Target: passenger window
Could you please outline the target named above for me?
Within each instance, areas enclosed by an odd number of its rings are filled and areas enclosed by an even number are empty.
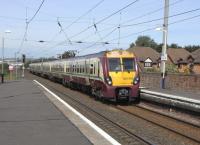
[[[90,66],[90,74],[93,74],[93,69],[94,65],[92,63]]]
[[[96,74],[96,68],[95,65],[97,64],[94,64],[94,74]]]
[[[98,61],[98,69],[97,67],[98,71],[98,76],[100,76],[100,63]]]

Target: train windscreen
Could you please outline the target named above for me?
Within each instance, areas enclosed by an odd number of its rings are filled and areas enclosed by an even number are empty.
[[[122,61],[123,67],[123,71],[135,71],[135,62],[133,58],[123,58]]]
[[[120,58],[111,58],[107,59],[109,60],[109,69],[111,72],[114,71],[121,71],[121,67]]]

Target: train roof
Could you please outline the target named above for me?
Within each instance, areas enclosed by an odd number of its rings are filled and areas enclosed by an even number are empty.
[[[101,57],[105,56],[105,53],[108,51],[101,51],[101,52],[90,54],[81,56],[77,56],[72,58],[65,59],[67,60],[71,60],[75,59],[79,58],[77,59],[88,58]]]
[[[106,54],[107,52],[120,51],[127,51],[125,50],[111,50],[113,51],[103,51],[96,53],[86,55],[73,57],[71,58],[64,59],[60,60],[56,60],[44,62],[44,63],[53,62],[59,62],[68,61],[72,61],[76,59],[85,59],[98,57],[98,58],[106,56]]]

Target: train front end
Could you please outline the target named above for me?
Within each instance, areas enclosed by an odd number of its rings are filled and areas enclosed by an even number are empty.
[[[106,75],[105,79],[106,87],[104,92],[105,94],[103,95],[111,97],[110,99],[114,99],[114,101],[125,100],[132,101],[137,100],[138,102],[139,98],[139,88],[140,80],[136,59],[133,53],[127,51],[121,50],[117,50],[115,51],[111,51],[106,53]]]

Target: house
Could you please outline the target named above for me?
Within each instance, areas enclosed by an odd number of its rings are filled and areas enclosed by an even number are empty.
[[[156,51],[153,49],[149,47],[140,47],[134,46],[136,47],[132,47],[127,50],[133,52],[136,56],[137,57],[139,66],[141,71],[142,71],[146,68],[155,68],[155,69],[159,68],[160,64],[159,57],[160,59],[160,54]]]
[[[200,74],[200,48],[196,50],[197,51],[192,52],[192,55],[194,59],[193,72],[197,74]]]
[[[175,65],[176,65],[179,72],[188,72],[188,73],[193,71],[193,66],[194,58],[192,54],[185,49],[181,48],[168,48],[167,51],[168,57],[171,62]]]

